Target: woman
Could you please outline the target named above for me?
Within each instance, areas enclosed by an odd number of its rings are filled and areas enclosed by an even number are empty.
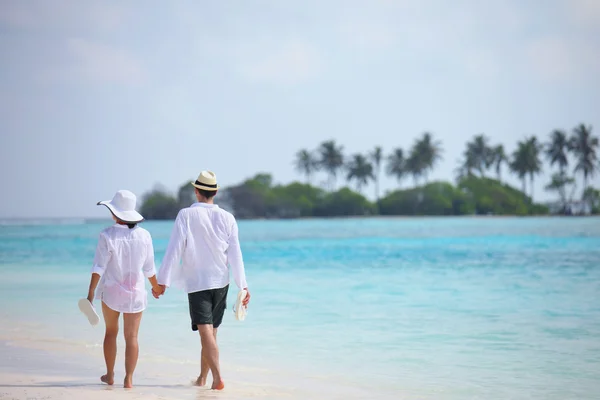
[[[138,332],[143,311],[147,305],[147,294],[145,286],[144,277],[148,278],[154,291],[160,291],[156,278],[152,238],[148,231],[136,225],[144,219],[135,209],[137,197],[129,191],[121,190],[116,193],[111,201],[102,201],[97,204],[105,206],[109,209],[116,224],[103,230],[100,234],[95,256],[87,299],[92,303],[97,289],[101,300],[106,329],[103,346],[107,372],[101,377],[101,381],[109,385],[114,384],[114,368],[117,350],[117,336],[119,328],[119,315],[123,312],[124,334],[126,343],[124,388],[131,388],[133,374],[138,360]]]

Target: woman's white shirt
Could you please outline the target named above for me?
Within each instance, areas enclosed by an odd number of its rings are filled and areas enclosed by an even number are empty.
[[[138,226],[130,230],[127,225],[116,224],[103,230],[100,234],[93,265],[92,272],[100,275],[101,279],[96,293],[108,307],[116,311],[124,313],[135,313],[143,311],[147,305],[147,293],[144,279],[154,276],[156,272],[154,261],[154,253],[151,235],[148,231]]]

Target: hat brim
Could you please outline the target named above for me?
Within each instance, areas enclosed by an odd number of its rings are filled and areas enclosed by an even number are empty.
[[[211,191],[216,191],[220,188],[217,184],[217,187],[210,187],[201,185],[197,185],[195,182],[191,182],[191,185],[198,189],[202,190]]]
[[[136,223],[140,222],[144,220],[144,218],[141,214],[134,210],[132,211],[122,211],[118,209],[109,201],[101,201],[96,204],[98,205],[102,205],[107,207],[117,218],[126,223]]]

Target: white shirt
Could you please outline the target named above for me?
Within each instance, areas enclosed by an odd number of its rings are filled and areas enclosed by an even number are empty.
[[[93,265],[92,272],[100,275],[101,279],[97,290],[102,300],[109,308],[122,313],[135,313],[143,311],[147,305],[147,294],[144,277],[149,278],[156,274],[154,262],[154,253],[151,235],[148,231],[138,226],[130,229],[125,225],[116,224],[103,230],[100,234]]]
[[[157,277],[159,284],[181,288],[189,293],[205,290],[226,287],[229,283],[229,264],[238,288],[243,289],[247,287],[244,266],[239,242],[237,222],[232,214],[222,209],[217,204],[195,203],[190,207],[182,209],[178,214],[173,228],[170,240]]]

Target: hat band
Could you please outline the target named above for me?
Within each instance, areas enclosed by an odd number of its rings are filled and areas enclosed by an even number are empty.
[[[217,188],[217,184],[209,184],[203,183],[197,180],[195,182],[196,185],[212,188]]]

